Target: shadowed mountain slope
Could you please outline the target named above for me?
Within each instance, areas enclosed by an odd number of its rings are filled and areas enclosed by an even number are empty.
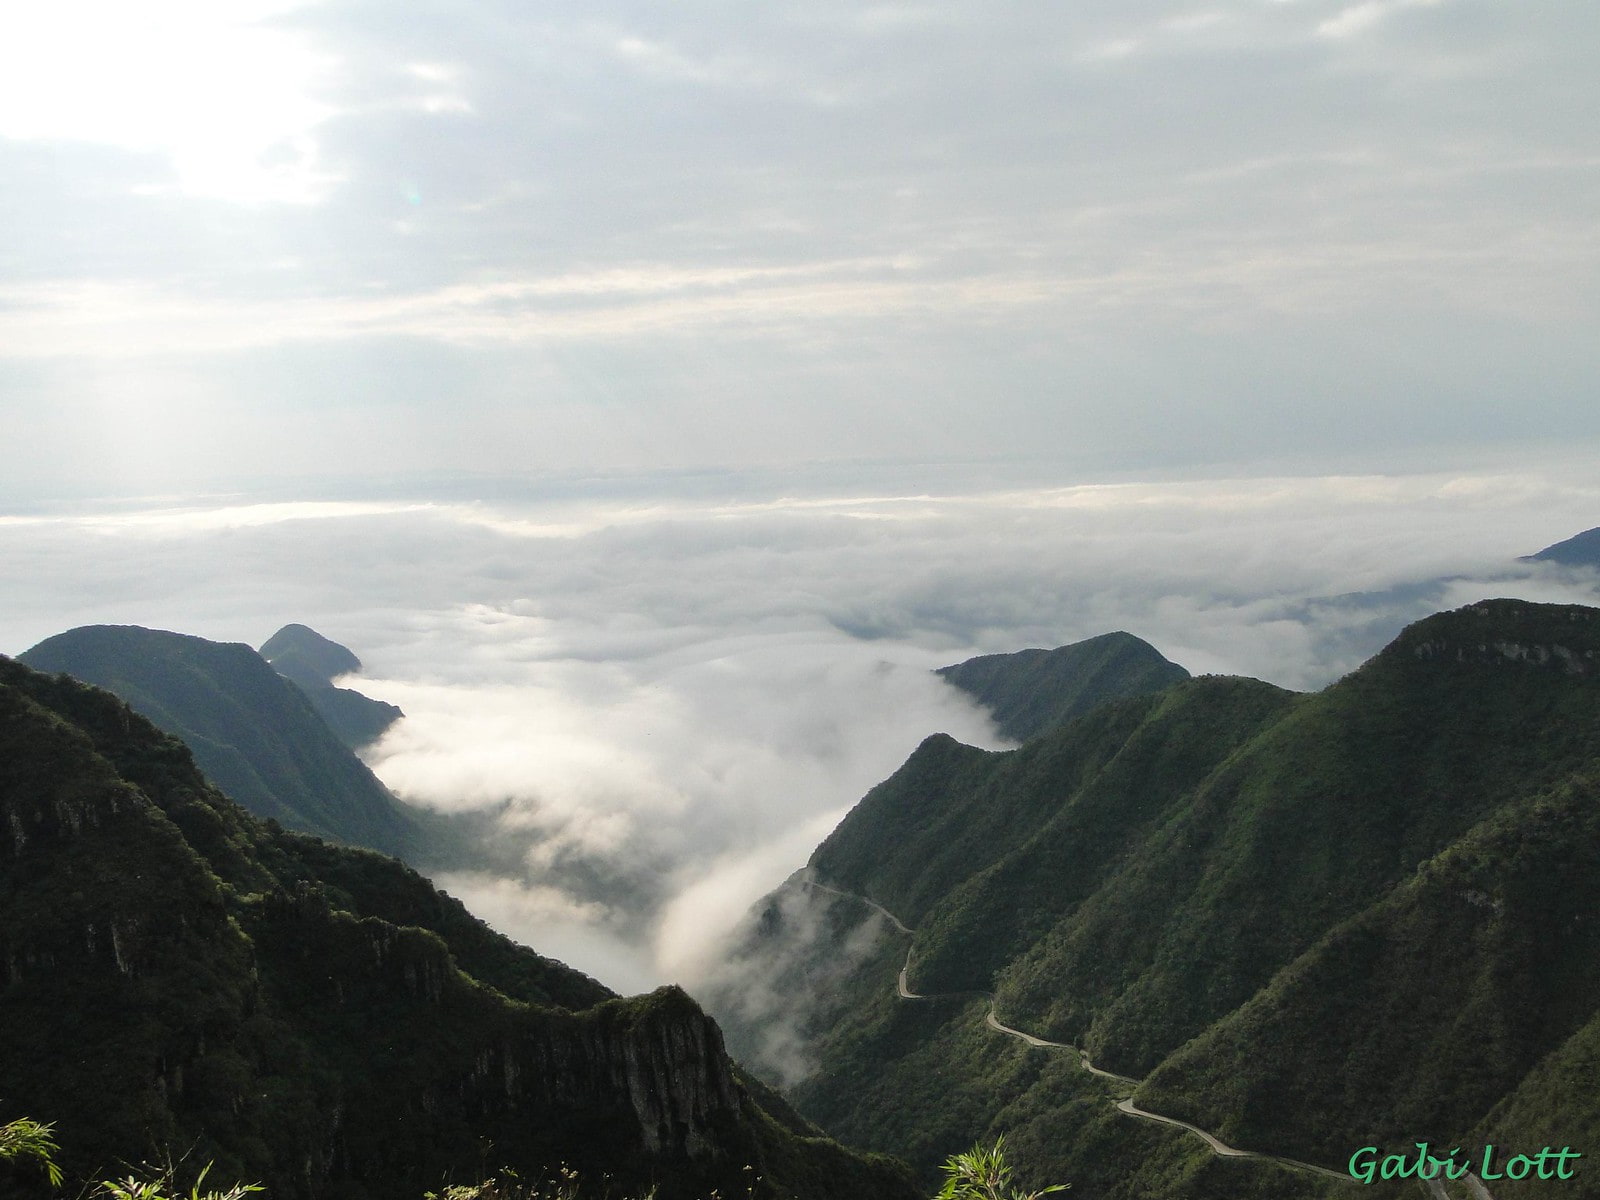
[[[169,1153],[217,1163],[213,1180],[262,1179],[276,1200],[406,1198],[507,1164],[529,1178],[564,1161],[634,1192],[656,1184],[662,1199],[741,1194],[754,1169],[760,1197],[854,1195],[904,1200],[911,1194],[892,1164],[866,1162],[765,1112],[740,1083],[715,1025],[677,988],[620,1000],[592,980],[492,933],[402,865],[369,852],[339,848],[262,823],[226,799],[200,776],[187,750],[108,693],[0,659],[0,1028],[27,1034],[0,1039],[6,1110],[54,1124],[65,1167],[80,1180]]]
[[[41,671],[60,672],[115,693],[164,730],[186,742],[205,774],[231,797],[259,816],[273,818],[290,828],[347,843],[366,846],[416,862],[428,861],[431,850],[420,816],[402,806],[327,725],[304,694],[250,647],[133,626],[88,626],[45,639],[18,659]]]
[[[361,662],[349,649],[300,624],[289,624],[280,629],[260,647],[260,653],[276,671],[300,688],[337,736],[354,750],[374,741],[404,713],[397,706],[364,695],[358,691],[334,686],[333,679],[361,670]]]
[[[978,657],[937,670],[939,675],[991,710],[1000,733],[1015,741],[1025,741],[1084,714],[1104,702],[1155,692],[1189,678],[1187,670],[1169,661],[1145,641],[1125,632],[1113,632],[1051,650],[1033,649]]]
[[[1528,557],[1525,561],[1546,561],[1572,566],[1600,566],[1600,528],[1593,528],[1547,547]]]

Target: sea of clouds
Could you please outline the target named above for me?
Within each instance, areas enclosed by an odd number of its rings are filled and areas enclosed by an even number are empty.
[[[625,991],[714,976],[724,940],[753,902],[798,867],[854,801],[935,731],[994,748],[1001,745],[985,715],[930,672],[975,654],[1062,644],[1119,628],[1139,635],[1193,672],[1248,673],[1293,688],[1317,688],[1358,665],[1409,619],[1492,595],[1596,603],[1596,575],[1515,560],[1598,522],[1600,487],[1578,463],[1570,469],[948,489],[854,486],[645,485],[523,494],[501,487],[492,501],[228,497],[89,504],[0,515],[0,650],[13,654],[60,630],[87,623],[139,624],[258,645],[281,624],[299,620],[350,646],[365,662],[357,688],[400,705],[408,715],[366,754],[375,772],[409,804],[478,815],[495,831],[480,868],[439,879],[496,927]]]

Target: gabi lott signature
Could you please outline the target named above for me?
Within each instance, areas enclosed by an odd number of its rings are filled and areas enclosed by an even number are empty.
[[[1380,1155],[1377,1147],[1366,1145],[1352,1154],[1348,1163],[1348,1172],[1353,1179],[1368,1185],[1376,1179],[1460,1179],[1470,1173],[1485,1181],[1512,1179],[1568,1180],[1574,1177],[1575,1169],[1572,1164],[1584,1155],[1565,1145],[1558,1151],[1547,1145],[1537,1153],[1498,1157],[1494,1144],[1485,1145],[1480,1156],[1469,1155],[1461,1159],[1459,1146],[1443,1157],[1430,1153],[1430,1143],[1418,1142],[1414,1153]]]

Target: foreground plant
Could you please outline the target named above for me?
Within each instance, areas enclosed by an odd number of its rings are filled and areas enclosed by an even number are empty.
[[[580,1178],[576,1171],[563,1164],[557,1169],[552,1177],[536,1182],[524,1182],[514,1170],[508,1167],[488,1179],[474,1185],[450,1185],[440,1192],[426,1192],[423,1200],[578,1200],[580,1193]],[[631,1200],[651,1200],[656,1193],[652,1190]]]
[[[59,1148],[51,1136],[52,1127],[27,1119],[20,1119],[0,1127],[0,1162],[32,1162],[44,1172],[52,1187],[59,1187],[62,1181],[62,1172],[53,1159]]]
[[[132,1175],[121,1181],[100,1181],[90,1194],[91,1200],[243,1200],[247,1195],[265,1190],[260,1184],[236,1184],[225,1191],[201,1190],[212,1164],[208,1163],[200,1172],[187,1194],[175,1185],[176,1168],[171,1163],[161,1169],[147,1168],[147,1178],[141,1179]]]
[[[978,1145],[968,1152],[950,1157],[941,1167],[946,1180],[934,1200],[1037,1200],[1041,1196],[1066,1190],[1069,1185],[1059,1184],[1024,1193],[1011,1185],[1011,1169],[1004,1159],[1004,1139],[1002,1135],[988,1150]]]

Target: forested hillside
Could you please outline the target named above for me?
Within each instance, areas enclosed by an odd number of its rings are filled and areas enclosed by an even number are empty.
[[[1165,659],[1152,645],[1126,632],[1114,632],[1050,650],[1032,649],[977,657],[939,670],[938,674],[991,710],[1000,733],[1014,741],[1024,741],[1063,724],[1109,701],[1156,692],[1190,677],[1186,669]]]
[[[845,1194],[901,1200],[913,1194],[892,1164],[865,1162],[752,1099],[710,1019],[677,988],[620,1000],[592,980],[493,933],[403,865],[371,852],[338,848],[253,818],[206,783],[186,750],[110,694],[0,658],[0,1022],[1,1123],[22,1115],[52,1124],[71,1178],[105,1178],[130,1161],[215,1161],[213,1181],[263,1180],[274,1200],[408,1198],[509,1165],[528,1178],[565,1161],[606,1186],[673,1197],[741,1194],[754,1177],[758,1196],[828,1197]]]
[[[428,834],[427,818],[401,805],[331,729],[304,693],[249,647],[134,626],[87,626],[50,637],[19,656],[19,661],[45,672],[61,672],[116,693],[151,721],[189,746],[202,770],[229,796],[258,815],[275,819],[291,829],[379,850],[419,863],[440,852]]]
[[[1071,1055],[1028,1047],[983,1025],[990,992],[1000,1021],[1040,1037],[1083,1047],[1098,1066],[1143,1081],[1131,1094],[1137,1107],[1191,1121],[1232,1143],[1340,1169],[1359,1146],[1475,1145],[1515,1135],[1536,1150],[1595,1128],[1600,1099],[1582,1084],[1600,1011],[1600,948],[1592,919],[1600,897],[1600,610],[1493,600],[1417,623],[1362,669],[1317,695],[1296,695],[1246,679],[1200,678],[1152,696],[1110,704],[1012,752],[984,752],[936,736],[859,804],[813,856],[807,886],[837,923],[836,946],[878,924],[878,950],[830,988],[803,1046],[813,1070],[793,1091],[802,1110],[842,1136],[908,1156],[925,1169],[950,1148],[985,1132],[1008,1132],[1026,1169],[1080,1181],[1093,1196],[1317,1195],[1338,1184],[1301,1172],[1290,1194],[1258,1175],[1283,1168],[1217,1161],[1190,1135],[1144,1127],[1108,1106],[1118,1088],[1080,1070]],[[916,932],[900,935],[864,904],[846,921],[839,892],[875,900]],[[892,984],[909,945],[908,987],[929,1001],[895,999]],[[1106,1171],[1104,1153],[1140,1155],[1135,1172]],[[1165,1162],[1138,1144],[1183,1144]],[[802,919],[774,901],[768,925]],[[1600,1195],[1580,1181],[1563,1195]]]

